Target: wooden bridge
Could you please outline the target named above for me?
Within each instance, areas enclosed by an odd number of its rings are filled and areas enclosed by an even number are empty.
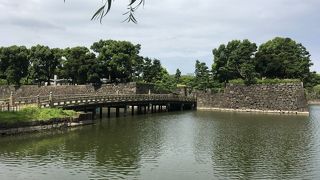
[[[70,109],[78,111],[84,111],[86,112],[91,111],[94,117],[95,117],[98,108],[100,113],[100,118],[102,118],[103,112],[103,108],[108,108],[108,116],[110,117],[111,108],[115,108],[116,116],[119,116],[120,112],[120,109],[122,109],[125,116],[130,106],[132,115],[136,112],[139,114],[148,113],[148,112],[152,113],[161,111],[165,111],[186,110],[196,109],[197,104],[196,98],[190,97],[181,96],[170,94],[135,94],[131,95],[123,94],[122,95],[118,94],[81,94],[59,95],[54,95],[51,93],[47,96],[23,97],[15,97],[11,92],[11,96],[7,99],[0,99],[0,110],[5,111],[17,111],[29,105],[37,106],[43,108],[48,107],[55,108]]]

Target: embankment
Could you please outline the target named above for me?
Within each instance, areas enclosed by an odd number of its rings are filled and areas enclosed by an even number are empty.
[[[260,84],[248,86],[244,85],[238,85],[228,84],[223,92],[219,93],[203,92],[196,92],[197,98],[197,103],[198,109],[227,110],[231,110],[245,112],[258,112],[285,113],[304,114],[308,113],[308,105],[304,90],[302,83],[283,83],[281,84],[266,84],[262,85]]]
[[[64,128],[78,126],[89,124],[93,124],[94,122],[92,118],[92,114],[90,113],[81,113],[76,117],[60,118],[56,118],[48,120],[38,121],[32,121],[15,123],[11,124],[5,123],[0,122],[0,136],[15,135],[25,133],[37,132],[45,130],[55,129],[60,128]]]

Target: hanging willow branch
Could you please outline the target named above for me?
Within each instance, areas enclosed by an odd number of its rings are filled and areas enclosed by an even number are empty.
[[[145,2],[145,0],[130,0],[127,8],[128,11],[123,14],[124,15],[129,16],[122,22],[130,22],[137,23],[137,21],[134,15],[135,11],[142,5],[144,6]],[[112,4],[114,0],[103,0],[103,4],[94,14],[91,19],[92,20],[99,20],[101,24],[103,18],[110,12]],[[64,0],[65,3],[66,0]]]

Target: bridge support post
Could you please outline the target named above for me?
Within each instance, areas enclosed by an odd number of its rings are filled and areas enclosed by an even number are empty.
[[[101,105],[99,109],[100,109],[99,113],[100,111],[100,115],[99,116],[101,120],[103,117],[103,107]]]
[[[180,110],[183,111],[184,109],[184,104],[182,103],[180,107]]]
[[[108,118],[110,118],[111,110],[110,106],[109,108],[108,106],[108,110],[107,114]]]
[[[133,117],[134,115],[134,110],[135,106],[132,105],[131,108],[131,113]]]
[[[155,105],[151,104],[151,113],[154,113],[154,106]]]
[[[92,111],[92,120],[95,120],[96,112],[96,107],[94,107]]]
[[[119,117],[120,115],[120,108],[118,107],[116,107],[116,117]]]
[[[158,105],[158,112],[161,112],[161,105]]]
[[[170,104],[169,102],[166,106],[166,111],[169,112],[170,110]]]
[[[137,107],[137,114],[140,114],[141,112],[141,108],[139,104]]]
[[[142,107],[144,107],[144,114],[148,113],[147,112],[147,106],[146,105]]]
[[[127,111],[128,107],[127,104],[124,108],[124,116],[127,116]]]
[[[196,103],[193,103],[191,108],[193,109],[191,110],[196,110]]]

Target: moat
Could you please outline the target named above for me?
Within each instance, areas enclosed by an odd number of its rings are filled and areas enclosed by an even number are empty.
[[[220,112],[188,111],[131,116],[98,120],[96,124],[67,130],[56,130],[16,136],[0,137],[0,179],[71,179],[189,179],[320,179],[320,106],[310,106],[310,116],[305,116]]]

